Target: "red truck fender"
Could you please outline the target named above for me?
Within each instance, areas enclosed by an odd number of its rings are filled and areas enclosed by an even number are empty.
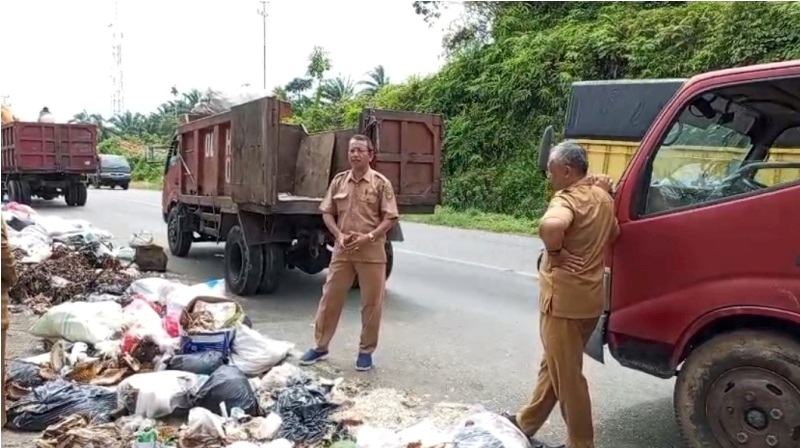
[[[703,335],[706,331],[718,326],[723,332],[726,327],[724,322],[746,317],[757,318],[762,318],[766,320],[777,320],[786,322],[800,328],[800,314],[776,308],[755,306],[733,306],[718,309],[707,313],[699,317],[686,328],[675,345],[670,365],[675,368],[688,356],[687,350],[692,342],[703,342],[716,335],[718,331],[713,331],[709,334]],[[697,341],[697,337],[702,337],[701,341]]]

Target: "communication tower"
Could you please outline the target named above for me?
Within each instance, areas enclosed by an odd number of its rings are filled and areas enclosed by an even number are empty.
[[[123,80],[122,57],[122,47],[123,35],[119,17],[119,0],[114,0],[113,7],[113,20],[109,27],[111,32],[112,48],[111,85],[112,92],[111,99],[111,111],[112,115],[117,115],[124,112],[124,97]]]

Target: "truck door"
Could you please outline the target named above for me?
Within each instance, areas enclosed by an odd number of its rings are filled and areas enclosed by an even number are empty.
[[[707,91],[680,94],[654,128],[628,171],[619,199],[621,234],[613,252],[610,316],[608,326],[609,341],[618,359],[631,356],[640,370],[644,364],[651,373],[666,377],[672,375],[680,353],[672,352],[687,330],[709,314],[736,307],[757,307],[797,312],[797,299],[800,295],[800,179],[800,151],[784,148],[780,145],[800,148],[797,127],[800,122],[800,113],[785,108],[774,94],[777,82],[763,79]],[[797,93],[800,80],[795,74],[791,86]]]

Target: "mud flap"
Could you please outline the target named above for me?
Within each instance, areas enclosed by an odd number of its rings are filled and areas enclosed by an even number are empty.
[[[605,365],[604,358],[605,335],[608,322],[608,312],[602,314],[598,321],[596,328],[591,336],[584,349],[584,353],[593,359]]]
[[[402,242],[404,241],[404,238],[400,222],[398,222],[388,231],[387,238],[389,241]]]

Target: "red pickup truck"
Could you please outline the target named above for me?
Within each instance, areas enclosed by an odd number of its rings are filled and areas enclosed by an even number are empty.
[[[35,195],[47,201],[63,195],[68,206],[85,206],[87,199],[86,176],[97,172],[99,161],[96,145],[97,133],[96,126],[88,124],[64,124],[15,121],[2,125],[0,134],[1,138],[3,193],[8,194],[9,200],[29,205]]]
[[[624,89],[610,89],[607,95],[592,95],[593,101],[569,105],[596,110],[593,114],[568,112],[564,136],[573,139],[619,140],[625,138],[641,141],[616,188],[616,212],[622,233],[607,258],[606,311],[585,351],[602,363],[605,345],[621,365],[667,379],[677,375],[674,397],[675,417],[688,447],[800,447],[800,161],[778,157],[800,146],[800,60],[708,72],[680,82],[666,94],[625,96]],[[551,142],[543,141],[539,165],[547,160]]]

